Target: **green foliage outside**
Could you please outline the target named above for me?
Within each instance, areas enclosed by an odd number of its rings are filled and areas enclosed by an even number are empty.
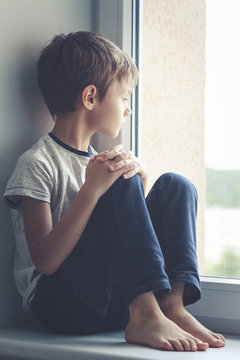
[[[206,168],[206,207],[214,206],[218,206],[228,208],[240,208],[240,170],[216,170]]]
[[[224,208],[240,208],[240,170],[217,170],[206,168],[206,206],[209,207],[216,206]],[[211,276],[216,276],[232,278],[240,278],[240,254],[236,254],[236,249],[230,247],[226,247],[223,252],[220,261],[216,264],[205,264],[205,274]],[[240,241],[238,238],[237,241]],[[240,218],[239,221],[240,224]]]
[[[235,250],[231,247],[227,247],[222,254],[220,261],[216,264],[206,264],[206,269],[205,271],[206,275],[213,276],[217,276],[231,278],[240,278],[240,254],[237,254]]]

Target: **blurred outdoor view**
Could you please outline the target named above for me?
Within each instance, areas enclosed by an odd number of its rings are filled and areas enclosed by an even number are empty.
[[[240,6],[239,0],[206,0],[206,7],[206,107],[205,111],[206,119],[205,134],[206,191],[205,236],[205,275],[235,278],[240,278],[240,143],[239,139],[240,131],[240,49],[240,24],[239,20]]]

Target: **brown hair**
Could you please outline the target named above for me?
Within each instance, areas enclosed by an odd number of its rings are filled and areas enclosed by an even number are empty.
[[[99,99],[102,100],[110,84],[115,77],[120,80],[125,76],[131,76],[133,80],[133,86],[135,86],[138,78],[138,71],[131,57],[129,56],[113,43],[96,33],[79,31],[68,35],[61,34],[56,36],[42,49],[37,65],[37,72],[39,85],[44,99],[53,118],[75,110],[74,105],[78,95],[86,86],[91,84],[96,86]]]

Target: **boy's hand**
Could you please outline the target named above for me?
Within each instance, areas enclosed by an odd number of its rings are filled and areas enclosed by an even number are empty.
[[[100,157],[97,155],[90,159],[88,165],[86,169],[86,178],[85,182],[83,186],[91,192],[96,194],[98,198],[102,196],[113,184],[117,179],[123,175],[124,171],[122,168],[117,170],[113,172],[109,170],[112,160],[101,161]]]
[[[138,173],[141,176],[145,189],[147,180],[147,172],[145,167],[138,158],[133,155],[132,152],[125,152],[122,147],[122,145],[118,145],[114,147],[110,151],[106,151],[96,155],[100,162],[105,162],[110,160],[108,169],[112,172],[123,170],[123,178],[126,179],[130,178]]]

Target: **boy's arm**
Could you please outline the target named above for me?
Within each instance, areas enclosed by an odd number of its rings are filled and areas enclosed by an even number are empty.
[[[83,186],[72,204],[68,210],[57,225],[53,229],[52,222],[52,217],[50,205],[49,203],[41,201],[28,197],[24,197],[22,202],[24,223],[24,227],[30,253],[33,262],[38,271],[47,275],[53,274],[71,252],[77,243],[84,230],[98,199],[94,192],[90,192]]]
[[[122,169],[113,173],[109,171],[109,161],[102,163],[97,159],[93,158],[89,162],[86,172],[86,181],[79,191],[75,199],[69,208],[57,224],[53,227],[52,222],[52,218],[50,206],[47,202],[40,201],[29,197],[23,197],[22,206],[23,212],[24,228],[28,245],[32,260],[36,268],[42,273],[49,275],[53,274],[68,256],[74,248],[81,236],[92,213],[96,205],[98,200],[108,189],[123,173]]]

